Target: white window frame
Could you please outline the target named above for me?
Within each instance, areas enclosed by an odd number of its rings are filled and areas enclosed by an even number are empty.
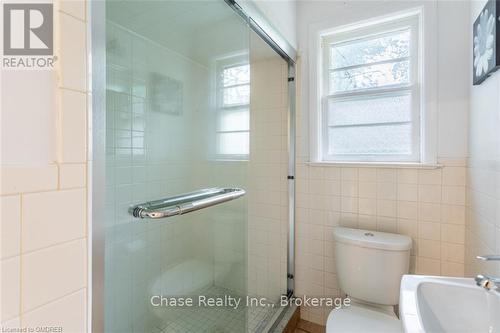
[[[215,118],[213,140],[214,144],[213,147],[212,159],[218,160],[239,161],[245,161],[249,159],[249,154],[224,154],[219,151],[219,133],[226,133],[247,132],[250,136],[250,123],[248,130],[222,131],[218,129],[222,112],[229,109],[236,109],[247,108],[250,114],[250,99],[248,104],[240,104],[229,107],[223,107],[223,90],[230,87],[223,87],[221,79],[223,71],[228,68],[244,65],[250,66],[247,53],[235,53],[216,59],[214,67],[214,73],[215,101],[214,99]],[[251,81],[251,77],[248,84],[250,88]]]
[[[373,17],[355,22],[349,22],[348,18],[340,25],[336,25],[338,20],[328,20],[318,23],[312,24],[309,29],[309,99],[309,160],[312,165],[323,164],[347,164],[374,166],[379,165],[409,167],[438,167],[437,160],[437,38],[435,33],[437,9],[435,3],[425,3],[420,7],[410,7],[401,11],[397,11],[378,17]],[[420,155],[418,160],[411,161],[393,160],[395,161],[385,160],[381,161],[361,159],[328,160],[323,157],[322,136],[324,132],[322,126],[322,102],[323,80],[322,59],[323,58],[321,41],[324,36],[335,34],[339,35],[366,28],[371,29],[375,27],[406,19],[416,17],[418,24],[418,52],[419,66],[418,75],[419,81],[420,117]]]

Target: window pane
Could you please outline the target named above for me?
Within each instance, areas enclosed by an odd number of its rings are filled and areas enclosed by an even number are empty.
[[[330,68],[333,69],[356,65],[359,65],[399,58],[408,57],[410,53],[410,30],[405,30],[393,34],[376,37],[372,39],[365,39],[337,44],[332,44],[331,49]]]
[[[239,132],[237,133],[218,133],[218,154],[227,155],[247,155],[249,152],[249,132]]]
[[[339,100],[330,99],[328,102],[328,125],[332,126],[366,124],[374,123],[395,122],[411,121],[411,96],[409,92],[404,94],[377,96],[339,101]]]
[[[242,66],[237,66],[224,69],[222,75],[222,80],[223,86],[227,86],[241,84],[249,83],[250,79],[250,70],[249,65],[240,65]]]
[[[249,131],[249,109],[239,109],[237,110],[226,110],[220,111],[219,116],[219,128],[218,126],[219,131]]]
[[[410,82],[410,62],[408,60],[398,62],[373,65],[366,66],[348,70],[344,70],[334,71],[330,73],[330,93],[343,92],[355,90],[373,88],[408,83]]]
[[[413,153],[411,144],[412,138],[412,131],[411,124],[405,124],[403,125],[393,125],[373,126],[357,127],[335,128],[329,128],[328,135],[329,140],[328,145],[329,154],[350,154],[354,155],[369,154],[395,154],[400,155]]]
[[[240,105],[249,104],[250,90],[250,85],[242,85],[244,86],[239,86],[228,88],[223,88],[223,105],[224,107],[236,105]]]

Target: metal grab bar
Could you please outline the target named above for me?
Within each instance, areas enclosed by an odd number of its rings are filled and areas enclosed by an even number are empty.
[[[184,214],[223,203],[228,201],[233,200],[245,195],[245,190],[238,188],[208,188],[160,200],[143,203],[129,208],[129,213],[138,218],[145,218],[156,219],[169,217]]]

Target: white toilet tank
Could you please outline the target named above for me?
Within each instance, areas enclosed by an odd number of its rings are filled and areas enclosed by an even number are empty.
[[[402,235],[364,230],[338,227],[334,228],[335,250],[336,268],[338,281],[342,290],[349,296],[366,302],[384,305],[398,305],[401,277],[408,273],[410,252],[412,241],[410,237]]]

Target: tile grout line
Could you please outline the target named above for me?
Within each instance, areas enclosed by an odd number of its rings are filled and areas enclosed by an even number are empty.
[[[42,251],[55,247],[68,244],[68,243],[75,242],[79,240],[86,240],[87,238],[85,235],[83,236],[67,240],[49,245],[22,253],[21,255],[30,255],[37,252]]]
[[[63,14],[67,15],[67,16],[77,20],[80,22],[85,24],[86,26],[88,22],[87,22],[86,18],[83,19],[72,14],[60,8],[59,8],[58,12],[61,14]]]
[[[44,303],[25,311],[22,315],[23,318],[25,314],[28,314],[35,311],[40,309],[46,306],[59,301],[65,298],[73,295],[83,290],[85,290],[88,288],[85,286],[82,287],[77,289],[63,295]]]

